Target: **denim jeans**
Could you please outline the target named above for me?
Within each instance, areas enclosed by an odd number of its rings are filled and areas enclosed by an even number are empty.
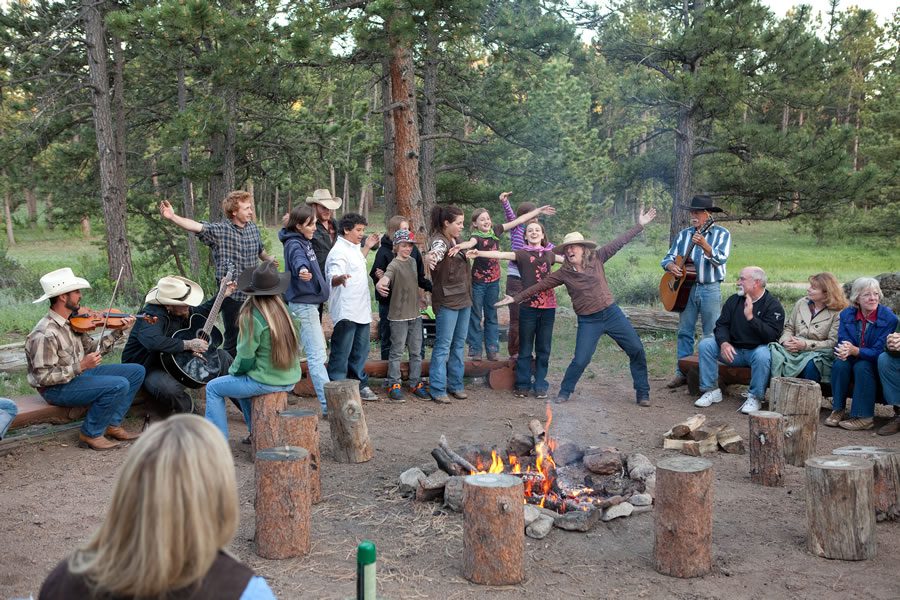
[[[120,425],[144,379],[145,371],[143,365],[133,364],[101,365],[83,372],[67,383],[46,387],[42,393],[43,398],[51,405],[67,407],[89,406],[81,431],[86,437],[93,438],[104,435],[107,427]]]
[[[497,353],[499,349],[499,337],[497,309],[494,305],[498,300],[500,287],[499,281],[489,283],[472,282],[472,305],[470,313],[467,340],[469,348],[469,354],[473,356],[482,356],[482,347],[489,353]]]
[[[877,380],[877,364],[855,357],[851,357],[846,360],[835,359],[832,368],[831,376],[832,394],[832,409],[836,411],[844,410],[847,397],[853,397],[850,417],[873,418],[878,385]]]
[[[368,385],[368,377],[365,373],[365,363],[368,356],[370,336],[370,324],[358,324],[347,319],[343,319],[334,325],[331,341],[331,350],[328,363],[328,375],[331,381],[338,381],[348,379],[357,379],[360,383],[360,389]]]
[[[221,313],[225,329],[224,336],[223,348],[227,353],[233,357],[235,356],[238,336],[239,332],[238,317],[243,302],[229,297],[223,299],[221,306]],[[217,284],[221,283],[217,279]]]
[[[546,377],[548,370],[556,308],[534,308],[522,305],[519,312],[519,342],[520,346],[515,373],[515,388],[522,391],[533,390],[537,393],[546,393],[549,387]],[[535,366],[532,373],[532,350],[535,356]]]
[[[328,372],[325,366],[326,354],[326,344],[319,316],[318,305],[297,303],[289,303],[289,310],[298,323],[300,341],[306,354],[309,377],[312,381],[316,394],[322,408],[323,414],[327,412],[326,400],[324,393],[324,384],[330,381]]]
[[[519,330],[518,323],[519,319],[520,305],[514,302],[508,305],[509,314],[508,337],[507,345],[509,357],[514,357],[518,355],[519,349]],[[513,296],[524,289],[520,278],[515,276],[507,276],[506,283],[506,294]]]
[[[727,364],[751,368],[751,377],[749,392],[762,402],[765,398],[765,392],[769,381],[771,369],[771,356],[767,343],[752,349],[743,349],[735,348],[735,357],[733,361]],[[702,339],[699,345],[699,365],[700,387],[702,393],[711,390],[718,388],[718,361],[724,362],[721,356],[719,347],[714,337]]]
[[[604,334],[608,334],[629,357],[630,369],[637,398],[648,398],[650,389],[645,351],[640,338],[618,305],[613,304],[605,309],[589,315],[579,315],[574,356],[565,373],[561,386],[560,395],[568,397],[573,392],[577,383],[593,356],[600,338]]]
[[[5,398],[0,398],[0,439],[3,439],[8,429],[18,412],[17,405],[12,400]]]
[[[882,387],[884,399],[886,403],[894,406],[900,406],[900,356],[894,355],[884,351],[878,358],[878,368],[879,378]]]
[[[712,337],[716,321],[720,315],[721,305],[721,286],[719,282],[705,284],[695,283],[690,291],[687,303],[679,318],[679,327],[677,337],[677,359],[692,355],[694,351],[696,324],[699,316],[702,323],[702,338]],[[676,361],[675,374],[681,374]]]
[[[379,303],[378,306],[379,321],[378,326],[378,335],[380,347],[380,355],[382,360],[389,360],[391,344],[391,326],[388,317],[390,302]]]
[[[423,333],[422,317],[409,320],[390,321],[391,337],[391,349],[388,368],[388,386],[401,383],[401,375],[400,364],[404,352],[408,347],[409,361],[409,377],[408,382],[411,387],[415,387],[421,378]]]
[[[430,386],[432,397],[446,396],[450,392],[463,390],[464,360],[465,344],[471,311],[469,307],[457,310],[441,307],[436,314],[435,335],[435,341],[430,364]]]
[[[806,364],[802,372],[798,377],[809,380],[817,382],[821,382],[821,374],[816,366],[814,361],[810,359]]]
[[[237,376],[228,375],[211,380],[206,387],[206,401],[205,418],[218,427],[227,441],[228,433],[225,399],[226,396],[238,400],[249,431],[251,427],[251,400],[254,396],[283,391],[290,391],[294,385],[282,386],[269,385],[258,382],[246,375]]]

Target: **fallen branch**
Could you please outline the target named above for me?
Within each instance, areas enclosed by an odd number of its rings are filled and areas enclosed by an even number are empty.
[[[445,435],[441,434],[439,442],[439,446],[447,455],[452,461],[472,473],[476,473],[478,470],[475,466],[450,448]]]

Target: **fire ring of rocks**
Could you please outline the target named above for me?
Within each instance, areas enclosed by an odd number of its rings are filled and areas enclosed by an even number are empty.
[[[462,509],[463,478],[468,475],[483,473],[503,473],[522,478],[524,490],[524,531],[529,537],[540,539],[549,534],[553,526],[570,531],[588,532],[600,521],[606,521],[651,511],[656,480],[656,467],[641,453],[625,454],[615,447],[582,447],[572,441],[551,438],[548,433],[552,419],[549,410],[545,428],[536,418],[529,423],[530,434],[516,434],[508,440],[504,450],[496,447],[466,446],[454,450],[442,434],[438,447],[430,453],[436,463],[410,468],[400,475],[399,492],[407,497],[414,496],[417,501],[443,501],[443,506],[459,513]]]

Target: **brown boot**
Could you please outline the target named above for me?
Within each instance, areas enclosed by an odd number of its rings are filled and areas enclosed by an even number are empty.
[[[79,446],[99,451],[111,450],[117,448],[121,445],[111,441],[102,436],[91,438],[88,437],[82,433],[79,433]]]
[[[686,385],[687,381],[685,376],[681,374],[676,374],[665,386],[670,389],[675,389],[682,386]]]
[[[124,441],[128,441],[136,439],[140,437],[140,433],[129,433],[125,428],[120,425],[116,426],[108,426],[106,430],[105,435],[117,440]]]
[[[884,425],[877,430],[877,435],[882,436],[886,436],[895,434],[900,432],[900,416],[896,416]]]

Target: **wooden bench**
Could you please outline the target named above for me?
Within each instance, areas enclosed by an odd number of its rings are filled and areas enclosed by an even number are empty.
[[[69,423],[83,418],[87,411],[87,407],[62,407],[49,404],[38,394],[14,398],[13,399],[19,411],[10,426],[10,431],[21,428],[39,424],[48,424],[57,425]],[[143,404],[148,398],[146,392],[142,389],[137,393],[132,406]]]
[[[695,354],[678,360],[679,369],[685,375],[689,392],[696,396],[700,396],[699,373],[699,357]],[[749,385],[751,376],[751,369],[747,367],[730,366],[719,362],[719,385],[737,384],[742,385]],[[822,390],[823,397],[831,397],[830,383],[819,383]]]

